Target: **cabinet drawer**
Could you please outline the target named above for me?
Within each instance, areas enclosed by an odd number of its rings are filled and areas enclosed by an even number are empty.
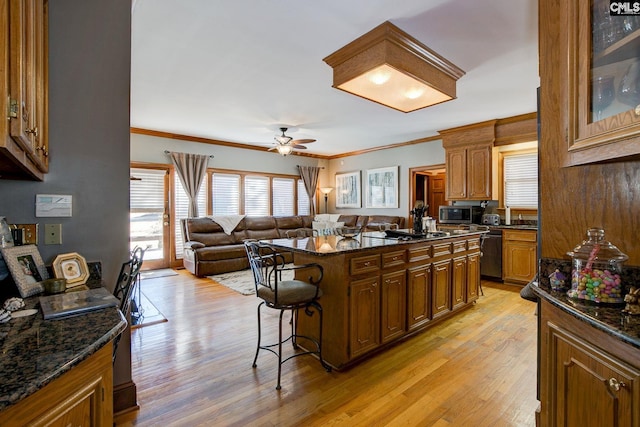
[[[409,262],[414,262],[423,260],[428,259],[432,256],[432,247],[429,245],[423,245],[425,246],[414,247],[409,250]]]
[[[476,238],[472,239],[469,239],[467,242],[467,249],[470,250],[479,249],[480,247],[480,238]]]
[[[387,268],[395,266],[400,266],[406,264],[406,250],[396,251],[382,254],[382,264],[383,268]]]
[[[444,243],[440,244],[434,244],[433,247],[433,257],[435,257],[452,254],[452,247],[451,243]]]
[[[350,261],[350,274],[353,275],[361,274],[371,272],[375,272],[380,269],[381,261],[380,254],[375,254],[377,255],[372,255],[353,258]]]
[[[503,240],[512,240],[530,242],[537,242],[537,231],[527,230],[503,230]]]
[[[453,245],[453,253],[465,252],[467,249],[467,242],[465,241],[460,241],[458,242],[453,242],[452,247]]]

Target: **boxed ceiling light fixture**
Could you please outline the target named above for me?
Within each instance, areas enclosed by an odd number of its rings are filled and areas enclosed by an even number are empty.
[[[323,59],[333,70],[333,87],[340,89],[403,112],[410,112],[456,98],[456,82],[465,72],[421,43],[417,40],[394,25],[387,21]]]

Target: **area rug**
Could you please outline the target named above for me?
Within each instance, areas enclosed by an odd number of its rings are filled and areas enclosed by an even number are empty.
[[[147,279],[163,277],[172,276],[178,275],[178,273],[172,269],[168,268],[163,269],[152,270],[140,271],[140,277],[142,280]]]
[[[131,314],[132,328],[133,329],[169,321],[164,316],[147,297],[141,290],[132,302]]]
[[[253,276],[251,270],[247,268],[247,270],[238,271],[209,276],[208,278],[243,295],[255,295],[255,286]],[[288,280],[293,278],[293,271],[284,271],[282,280]]]

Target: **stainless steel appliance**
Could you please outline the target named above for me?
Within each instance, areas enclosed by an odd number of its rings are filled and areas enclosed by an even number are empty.
[[[502,281],[502,230],[498,229],[491,229],[488,233],[484,234],[482,238],[481,248],[480,273],[482,277],[493,280]]]
[[[483,208],[479,206],[463,206],[458,205],[454,206],[439,206],[439,223],[444,224],[480,224],[482,218]]]
[[[482,215],[482,224],[487,225],[497,226],[500,225],[500,216],[497,214],[486,214]]]

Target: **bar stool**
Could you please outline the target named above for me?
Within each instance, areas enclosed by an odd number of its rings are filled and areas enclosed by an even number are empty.
[[[285,266],[284,257],[268,245],[255,241],[244,241],[245,248],[254,279],[257,297],[262,300],[257,308],[258,322],[258,342],[255,356],[252,367],[256,368],[258,356],[261,350],[267,350],[278,357],[278,374],[276,390],[281,390],[281,368],[285,362],[295,357],[310,354],[315,354],[326,371],[331,373],[331,367],[322,359],[322,345],[323,315],[322,308],[318,300],[322,295],[319,285],[323,276],[322,266],[315,264],[307,264],[295,266]],[[279,317],[279,334],[277,343],[266,345],[262,345],[261,310],[263,306],[281,311]],[[300,309],[308,316],[313,316],[317,313],[319,324],[319,335],[317,340],[311,337],[297,334],[297,323]],[[282,279],[283,271],[293,271],[301,269],[309,270],[309,276],[308,281]],[[286,311],[291,311],[291,331],[289,337],[283,338],[283,316]],[[290,340],[296,353],[283,359],[282,345]],[[298,345],[298,339],[308,340],[316,350],[301,351]]]

